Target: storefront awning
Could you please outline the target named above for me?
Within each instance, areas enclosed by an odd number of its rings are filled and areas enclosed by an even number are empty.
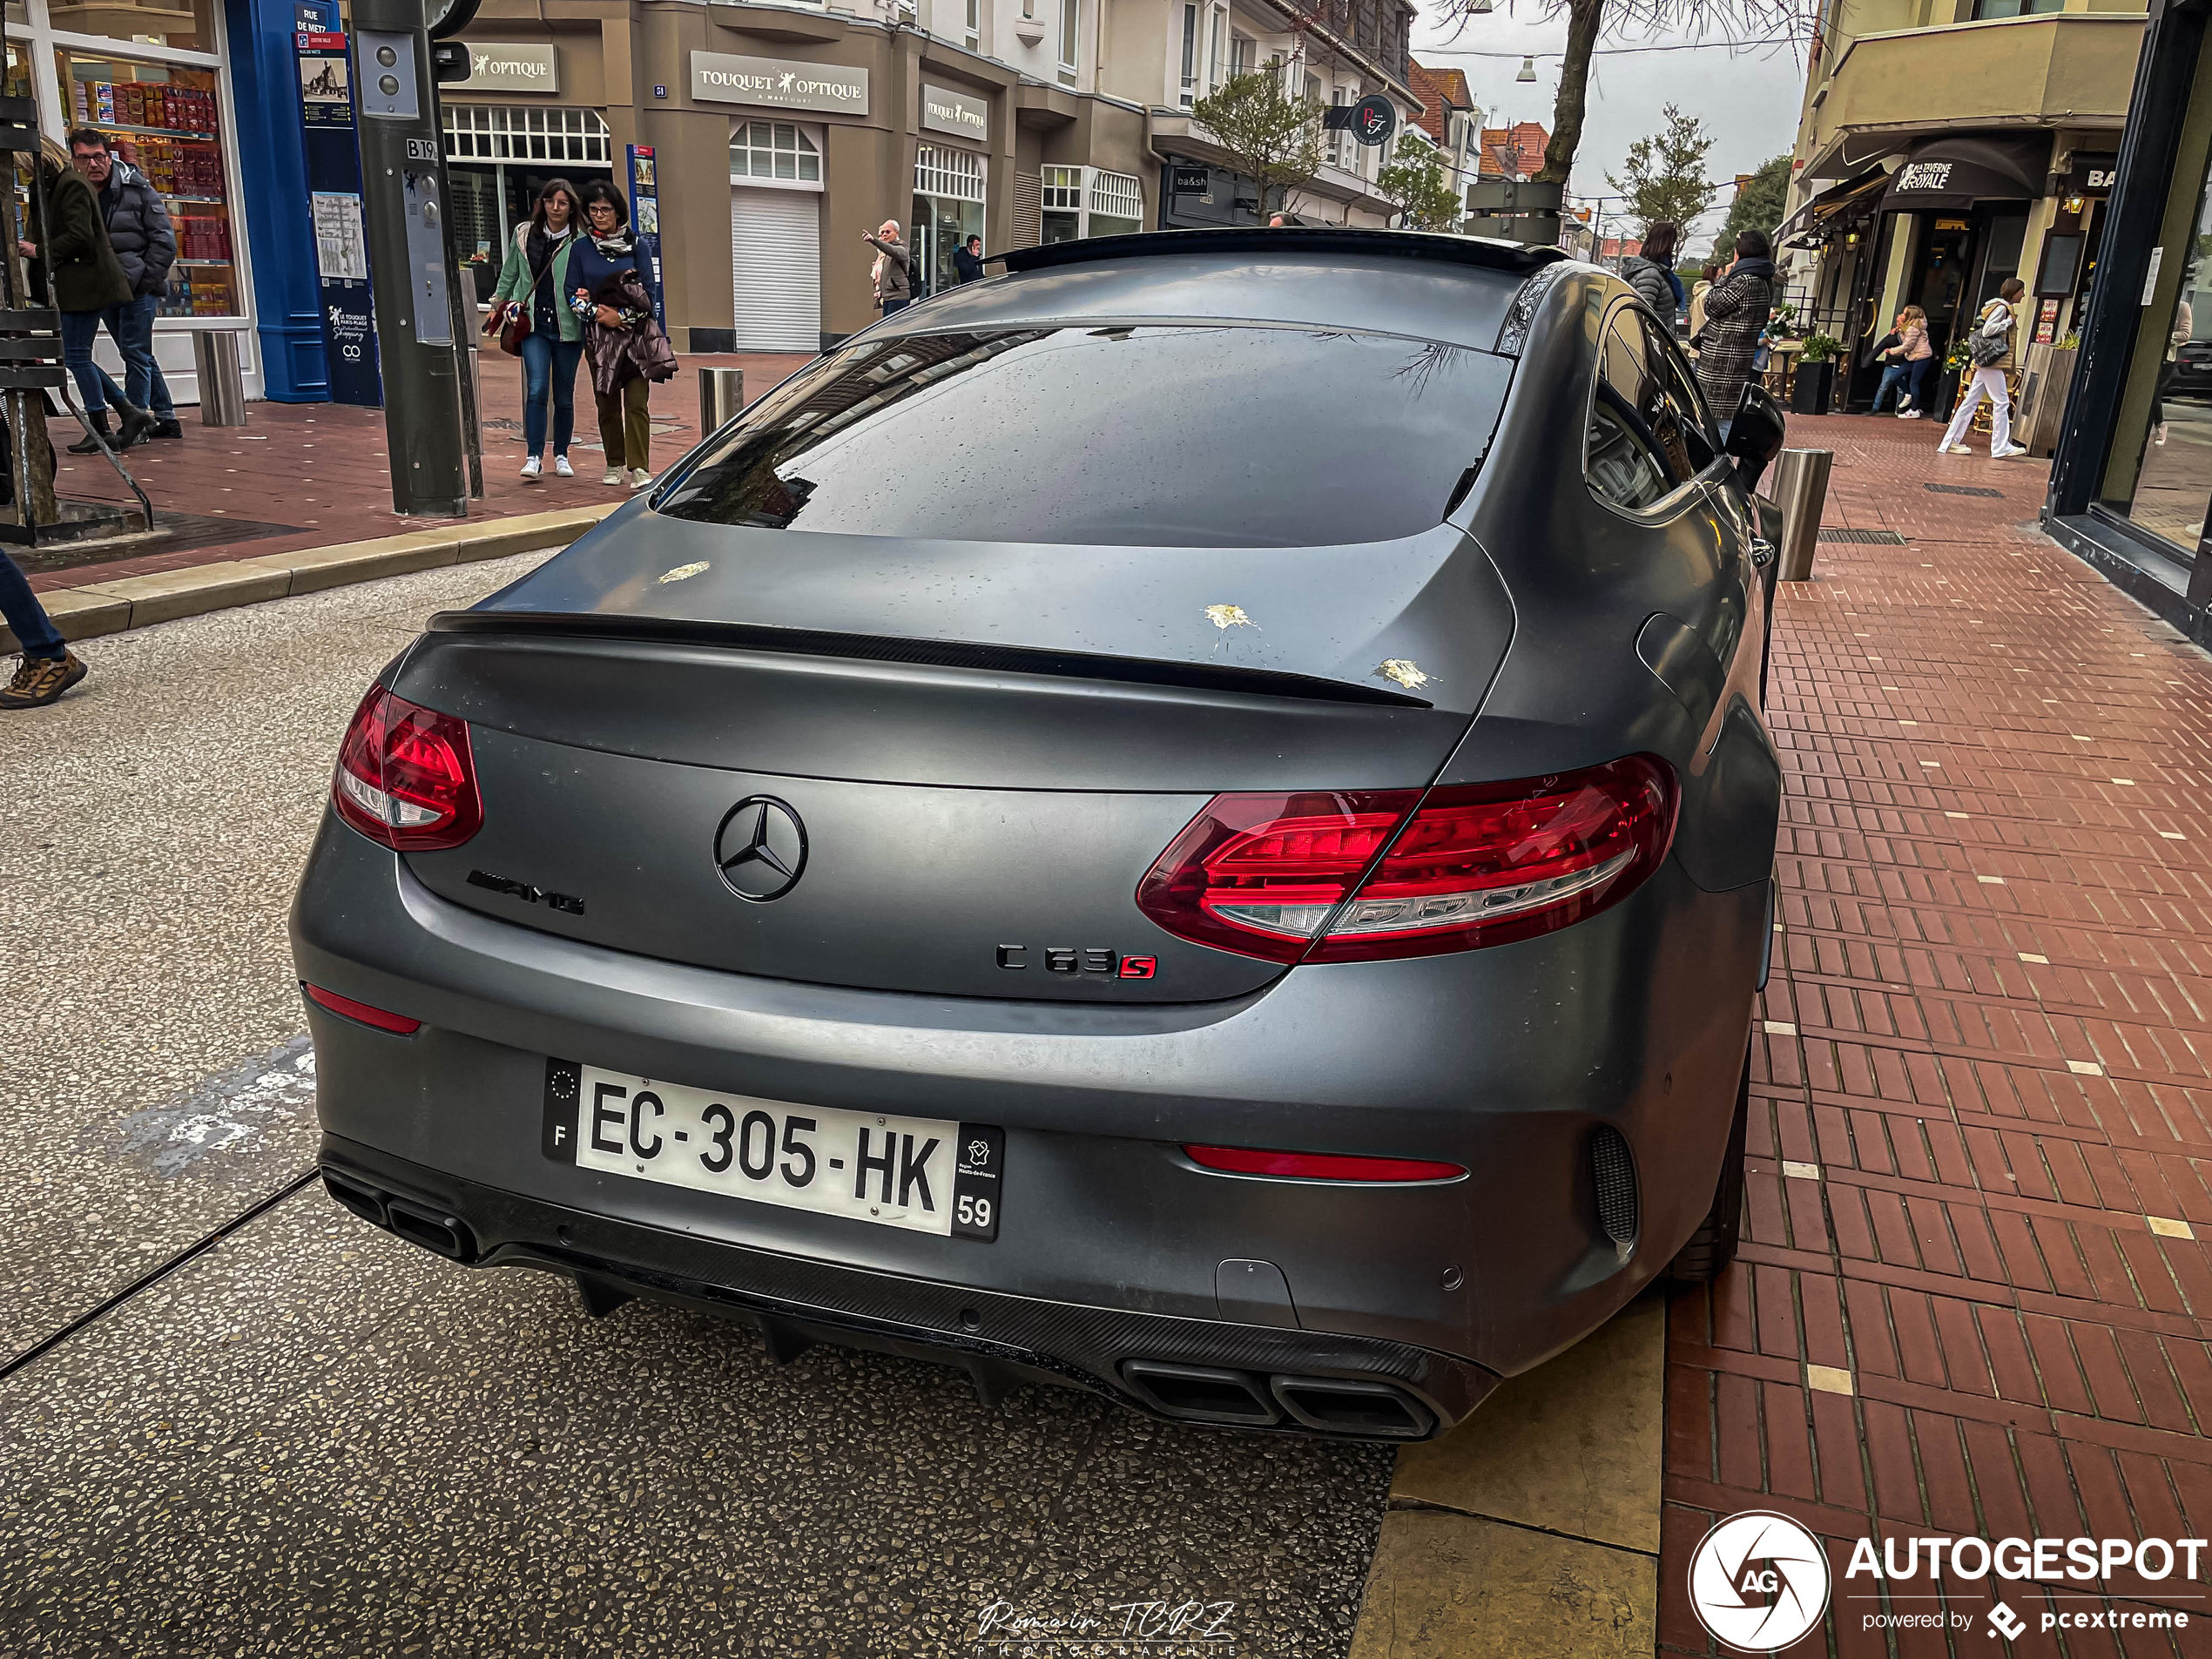
[[[1811,245],[1820,239],[1818,233],[1838,215],[1865,203],[1886,183],[1887,174],[1878,166],[1812,196],[1776,229],[1772,242],[1777,249]]]
[[[1919,145],[1892,176],[1882,203],[1883,211],[1960,210],[1983,199],[2031,200],[2044,195],[2051,157],[2051,134],[2042,132],[2023,137],[1946,136]]]

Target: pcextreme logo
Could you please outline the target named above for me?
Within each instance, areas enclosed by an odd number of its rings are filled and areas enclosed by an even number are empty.
[[[2198,1599],[2199,1567],[2208,1540],[1906,1537],[1855,1540],[1837,1598],[1838,1619],[1868,1631],[1906,1629],[1967,1630],[1976,1625],[1973,1592],[1961,1588],[1976,1581],[2033,1581],[2020,1594],[2035,1605],[2027,1618],[2000,1598],[1980,1611],[1989,1635],[2013,1641],[2031,1631],[2186,1629],[2191,1613],[2161,1605],[2114,1605],[2102,1581],[2124,1570],[2154,1583],[2177,1575],[2190,1588],[2159,1599]],[[1831,1595],[1828,1551],[1804,1525],[1777,1513],[1753,1511],[1732,1515],[1709,1530],[1692,1556],[1688,1583],[1693,1608],[1704,1627],[1725,1649],[1745,1653],[1777,1653],[1818,1630]]]

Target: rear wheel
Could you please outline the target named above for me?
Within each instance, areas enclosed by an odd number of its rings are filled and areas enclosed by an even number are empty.
[[[1704,1218],[1667,1268],[1665,1277],[1681,1285],[1703,1284],[1716,1278],[1735,1258],[1738,1247],[1744,1197],[1744,1161],[1749,1109],[1750,1055],[1748,1047],[1731,1129],[1712,1206]]]

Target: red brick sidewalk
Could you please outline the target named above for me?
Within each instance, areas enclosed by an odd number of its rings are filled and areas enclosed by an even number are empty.
[[[424,526],[392,511],[383,412],[331,405],[250,404],[246,428],[206,428],[192,408],[183,412],[184,440],[148,444],[127,452],[124,459],[162,515],[176,515],[183,535],[125,558],[51,570],[43,550],[24,559],[34,590],[64,589],[92,578],[111,579],[401,533]],[[604,468],[587,373],[578,375],[574,479],[523,483],[520,365],[494,351],[481,359],[486,498],[471,505],[472,518],[540,512],[598,501],[618,492],[597,482]],[[748,397],[757,397],[809,359],[801,354],[684,357],[678,377],[653,392],[654,465],[671,463],[698,440],[697,367],[715,364],[745,368]],[[57,482],[64,497],[130,502],[130,492],[103,458],[64,455]],[[57,420],[49,428],[61,445],[75,441],[74,420]],[[239,524],[237,535],[227,534],[219,519]]]
[[[1780,862],[1784,927],[1754,1050],[1748,1228],[1741,1260],[1717,1285],[1671,1305],[1660,1648],[1716,1653],[1689,1610],[1684,1579],[1695,1543],[1716,1519],[1750,1507],[1794,1515],[1829,1541],[1836,1575],[1827,1652],[1996,1655],[1985,1612],[2000,1595],[2036,1630],[2046,1610],[2186,1608],[2191,1630],[2028,1634],[2009,1651],[2080,1656],[2212,1652],[2212,1609],[2202,1581],[1946,1581],[1946,1602],[1865,1600],[1877,1587],[1843,1576],[1853,1540],[1905,1535],[2208,1537],[2212,1522],[2212,1264],[2195,1230],[2212,1231],[2212,837],[2202,813],[2212,740],[2212,662],[2032,529],[2047,466],[1936,455],[1933,430],[1886,419],[1791,419],[1791,442],[1837,452],[1828,525],[1904,534],[1906,545],[1822,544],[1815,582],[1780,590],[1769,720],[1789,777]],[[1941,1604],[1968,1615],[1964,1631],[1863,1631],[1867,1611],[1932,1612]],[[2002,491],[1997,497],[1930,491],[1931,482]]]

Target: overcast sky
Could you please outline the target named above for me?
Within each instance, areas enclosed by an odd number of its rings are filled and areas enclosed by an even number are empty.
[[[1792,145],[1804,79],[1803,48],[1784,45],[1732,53],[1724,47],[1606,55],[1605,47],[1679,42],[1689,37],[1677,33],[1638,39],[1602,38],[1594,66],[1585,126],[1569,188],[1578,195],[1613,194],[1604,174],[1622,172],[1629,144],[1662,128],[1663,106],[1670,101],[1702,120],[1716,142],[1708,162],[1709,176],[1724,182],[1716,209],[1697,226],[1705,235],[1718,228],[1737,172],[1747,172]],[[1567,18],[1537,22],[1542,0],[1520,0],[1509,17],[1501,0],[1496,11],[1472,19],[1454,41],[1440,0],[1418,0],[1422,16],[1414,31],[1413,54],[1426,65],[1462,69],[1487,125],[1533,119],[1550,127]],[[1515,83],[1522,53],[1535,53],[1536,83]],[[1511,54],[1501,57],[1455,55],[1447,45],[1456,47]]]

